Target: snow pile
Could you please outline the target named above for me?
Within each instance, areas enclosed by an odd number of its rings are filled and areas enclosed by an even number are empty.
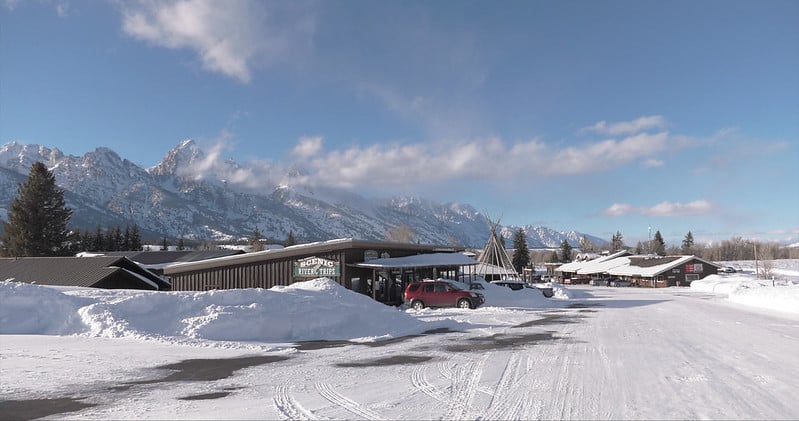
[[[445,320],[431,324],[344,288],[327,277],[271,289],[221,290],[202,292],[161,292],[118,290],[79,289],[59,291],[48,287],[6,281],[0,285],[0,333],[65,335],[78,334],[99,337],[121,337],[177,343],[190,343],[198,340],[256,342],[289,342],[309,340],[372,340],[403,336],[441,327],[458,328],[457,322]]]
[[[488,282],[481,276],[476,276],[472,283],[477,283],[483,286],[484,289],[473,290],[484,295],[485,299],[484,307],[508,307],[531,308],[549,308],[558,305],[555,300],[571,299],[571,292],[559,284],[555,283],[539,285],[543,287],[553,288],[553,297],[549,298],[545,297],[540,289],[535,287],[527,286],[519,290],[513,290],[506,286],[502,285],[498,285]],[[462,282],[460,285],[467,289],[469,285]]]
[[[77,311],[82,307],[87,304],[86,300],[68,296],[51,288],[43,286],[16,282],[6,280],[0,284],[0,334],[37,334],[52,335],[77,333],[86,329]]]
[[[708,292],[726,295],[729,301],[749,306],[794,313],[799,313],[799,285],[788,283],[773,284],[771,280],[757,280],[748,275],[740,274],[731,276],[717,275],[711,275],[701,280],[693,281],[690,286],[691,290],[699,292]]]

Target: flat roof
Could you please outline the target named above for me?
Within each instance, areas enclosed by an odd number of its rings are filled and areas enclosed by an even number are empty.
[[[449,253],[432,253],[393,258],[384,258],[376,259],[361,263],[353,264],[353,266],[368,268],[400,268],[423,267],[452,266],[460,266],[475,265],[479,263],[472,258],[459,253],[451,252]]]
[[[361,249],[379,249],[437,252],[447,252],[452,253],[463,249],[447,246],[392,242],[387,242],[360,240],[348,238],[302,244],[286,247],[282,249],[273,249],[194,262],[178,263],[164,267],[164,274],[169,275],[192,271],[208,269],[233,265],[262,262],[279,259],[292,258],[356,248]]]

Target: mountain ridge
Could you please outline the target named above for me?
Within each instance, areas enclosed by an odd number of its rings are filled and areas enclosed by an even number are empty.
[[[396,196],[384,198],[366,198],[354,192],[326,187],[293,186],[277,180],[288,179],[287,174],[265,174],[263,169],[243,166],[231,160],[217,161],[187,138],[167,152],[162,160],[150,168],[142,168],[108,148],[100,147],[81,156],[66,155],[56,148],[11,142],[0,147],[0,218],[6,220],[8,206],[16,195],[16,185],[24,180],[34,162],[41,161],[51,169],[60,188],[64,189],[67,205],[74,209],[71,226],[84,229],[137,223],[144,235],[201,240],[229,241],[249,237],[256,227],[268,239],[283,239],[291,231],[299,240],[312,241],[349,237],[371,240],[383,240],[390,228],[407,224],[414,232],[418,242],[432,244],[451,244],[478,248],[484,246],[489,234],[489,220],[470,205],[456,202],[440,203],[413,196]],[[599,247],[607,240],[573,231],[558,231],[542,226],[499,226],[499,232],[509,241],[518,227],[525,230],[529,248],[559,248],[564,239],[577,248],[583,236]],[[302,169],[294,168],[293,172],[301,174]]]

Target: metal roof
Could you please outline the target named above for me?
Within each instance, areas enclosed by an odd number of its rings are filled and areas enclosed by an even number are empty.
[[[171,285],[162,279],[123,256],[99,256],[97,257],[30,257],[0,258],[0,280],[7,280],[12,279],[19,282],[35,283],[45,285],[70,286],[91,287],[116,274],[120,271],[128,271],[145,278],[158,285],[160,289],[168,289]],[[127,274],[128,278],[134,279],[138,284],[142,280],[137,277],[131,277]],[[152,286],[148,284],[148,288]]]
[[[192,262],[217,258],[235,255],[244,254],[244,250],[215,250],[199,251],[182,250],[178,251],[133,251],[99,253],[106,256],[124,256],[135,262],[145,265],[154,265],[185,262]]]
[[[426,245],[407,243],[355,240],[351,238],[346,238],[291,246],[280,249],[274,249],[206,260],[198,262],[177,263],[164,268],[164,273],[168,275],[192,271],[210,269],[227,266],[252,263],[265,262],[272,260],[300,257],[317,254],[326,253],[355,248],[360,249],[385,249],[434,252],[453,252],[463,250],[459,248],[436,245]]]
[[[451,266],[457,266],[478,265],[477,261],[460,253],[430,253],[394,258],[384,258],[376,259],[361,263],[354,264],[353,266],[371,268],[401,268]]]

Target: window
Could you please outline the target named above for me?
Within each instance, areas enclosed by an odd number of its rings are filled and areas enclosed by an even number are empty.
[[[433,292],[433,287],[435,287],[431,284],[426,284],[425,286],[424,284],[423,291],[426,292]]]
[[[436,284],[435,287],[435,292],[446,292],[447,290],[447,286],[444,284]]]

